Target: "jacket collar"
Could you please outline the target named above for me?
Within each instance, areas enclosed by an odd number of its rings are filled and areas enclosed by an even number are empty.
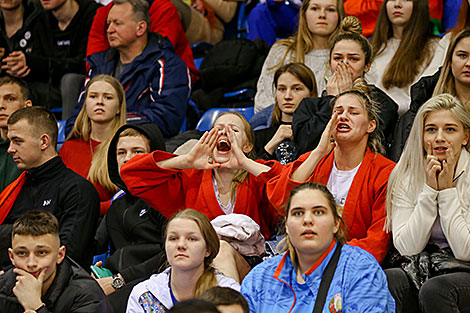
[[[456,184],[458,179],[464,174],[466,169],[470,167],[469,163],[470,161],[470,153],[464,148],[462,148],[456,168],[455,173],[453,180],[453,181],[454,186]]]
[[[27,179],[30,181],[43,181],[48,180],[56,176],[58,172],[63,171],[61,170],[67,169],[65,165],[62,161],[61,157],[56,156],[46,162],[38,167],[32,168],[27,171]]]

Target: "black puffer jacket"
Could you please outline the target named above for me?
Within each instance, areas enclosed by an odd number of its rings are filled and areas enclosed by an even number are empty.
[[[119,174],[116,156],[116,150],[120,133],[129,128],[133,128],[146,135],[150,142],[150,150],[166,150],[162,135],[157,125],[147,122],[124,125],[118,130],[110,144],[108,156],[108,166],[110,178],[121,190],[122,196],[113,201],[111,206],[100,224],[95,238],[100,252],[106,249],[109,243],[111,254],[103,266],[115,273],[120,273],[127,282],[135,279],[132,269],[126,270],[131,266],[142,263],[163,250],[163,228],[167,221],[165,217],[142,200],[131,195],[127,189]]]
[[[292,126],[293,132],[293,140],[299,150],[299,155],[315,149],[318,144],[323,131],[331,117],[331,108],[330,103],[334,97],[332,96],[324,96],[316,98],[305,98],[299,105],[294,114]],[[393,132],[398,116],[398,105],[382,91],[373,85],[369,85],[372,100],[376,101],[379,106],[379,128],[383,135],[382,142],[388,154],[390,150]]]
[[[57,266],[57,275],[41,301],[47,305],[36,312],[41,313],[54,312],[67,313],[103,313],[112,312],[110,305],[109,305],[103,292],[94,279],[77,264],[73,261],[66,257],[61,264]],[[19,303],[12,291],[16,283],[16,275],[12,269],[0,276],[0,311],[7,313],[23,313],[24,309]]]
[[[440,75],[441,70],[440,70],[431,76],[422,77],[419,81],[412,86],[410,90],[411,94],[411,98],[410,109],[400,117],[395,128],[390,156],[393,161],[398,162],[411,130],[411,128],[418,110],[425,102],[431,98]]]

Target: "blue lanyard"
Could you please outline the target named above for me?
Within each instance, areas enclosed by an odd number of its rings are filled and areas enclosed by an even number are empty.
[[[179,302],[174,295],[171,287],[171,270],[170,270],[168,286],[169,288],[170,294],[173,304],[174,305]]]

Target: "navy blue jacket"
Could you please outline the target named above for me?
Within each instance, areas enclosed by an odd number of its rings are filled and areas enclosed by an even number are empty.
[[[150,121],[157,124],[165,138],[172,137],[178,133],[185,117],[190,91],[190,79],[186,65],[175,53],[172,45],[167,39],[157,33],[149,33],[147,45],[141,54],[126,66],[118,78],[125,90],[127,107],[127,122],[134,122]],[[119,57],[119,52],[115,49],[111,48],[105,51],[93,54],[86,59],[90,67],[86,81],[99,74],[108,74],[112,75]],[[71,130],[84,101],[84,93],[82,93],[71,117],[67,120],[66,129],[67,135]]]

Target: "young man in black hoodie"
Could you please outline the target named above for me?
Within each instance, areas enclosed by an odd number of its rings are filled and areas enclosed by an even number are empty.
[[[148,153],[157,150],[165,150],[163,135],[156,124],[146,122],[124,125],[115,134],[110,144],[108,152],[108,168],[110,179],[121,190],[113,197],[111,206],[102,220],[95,237],[98,248],[98,253],[103,253],[110,246],[110,255],[102,266],[109,269],[115,274],[111,277],[97,279],[105,294],[110,294],[118,289],[122,290],[109,298],[116,313],[124,312],[128,297],[135,280],[139,281],[147,278],[154,270],[158,270],[158,265],[165,261],[164,250],[163,229],[167,219],[157,211],[140,199],[131,195],[121,178],[119,172],[121,166],[137,154]],[[122,289],[125,284],[134,282]],[[126,294],[127,289],[127,297],[122,293]]]
[[[66,256],[66,247],[60,244],[58,222],[54,215],[48,212],[40,210],[34,210],[26,213],[15,221],[12,232],[12,246],[9,250],[9,256],[14,268],[0,276],[0,305],[2,312],[15,313],[42,313],[53,312],[70,313],[74,312],[101,313],[111,312],[105,296],[98,286],[80,266]]]

